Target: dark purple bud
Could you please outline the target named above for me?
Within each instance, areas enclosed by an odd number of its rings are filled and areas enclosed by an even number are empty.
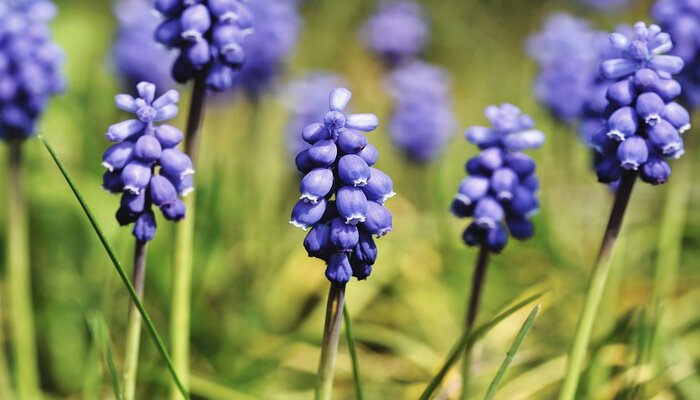
[[[103,181],[102,188],[112,193],[119,193],[123,191],[124,186],[121,177],[121,170],[115,170],[113,171],[106,171],[103,175]]]
[[[633,81],[635,88],[640,92],[647,92],[653,90],[656,86],[658,84],[659,78],[658,74],[654,71],[648,68],[644,68],[637,71],[634,76]],[[628,103],[624,105],[628,105],[632,103]]]
[[[333,187],[334,179],[333,173],[330,169],[324,168],[316,168],[307,173],[301,181],[299,190],[301,194],[300,199],[314,203],[316,203],[328,195]]]
[[[335,218],[331,223],[330,238],[331,244],[339,251],[350,251],[358,244],[359,238],[359,232],[356,225],[347,224],[340,218]]]
[[[296,167],[298,171],[304,173],[308,172],[315,167],[314,161],[310,158],[308,149],[302,151],[296,156],[295,161]]]
[[[520,183],[517,175],[511,168],[500,168],[495,170],[490,181],[492,190],[496,193],[497,198],[500,200],[508,200],[512,198],[514,188]]]
[[[139,138],[136,142],[134,149],[134,153],[137,158],[142,161],[146,163],[150,163],[155,161],[159,159],[162,153],[162,148],[159,141],[157,140],[155,136],[149,135],[144,135]]]
[[[474,212],[474,222],[481,227],[487,229],[493,229],[502,221],[505,215],[503,208],[498,201],[491,197],[485,197],[480,199],[476,205]]]
[[[379,154],[377,148],[370,144],[367,144],[361,151],[356,154],[361,157],[370,166],[374,165],[377,162]]]
[[[353,258],[360,263],[366,265],[373,265],[376,261],[378,254],[378,250],[376,246],[375,242],[373,238],[370,234],[360,231],[358,243],[353,250]]]
[[[366,197],[360,188],[344,186],[337,190],[336,199],[336,205],[339,215],[344,218],[346,223],[355,224],[365,221],[368,210],[368,202]]]
[[[616,154],[612,154],[603,158],[597,163],[596,168],[596,172],[599,182],[604,183],[611,183],[617,181],[621,177],[623,170],[620,164],[619,159]]]
[[[649,151],[645,140],[641,136],[635,135],[630,137],[621,143],[617,150],[617,156],[620,162],[621,167],[628,170],[636,170],[647,161],[649,155]]]
[[[154,36],[155,41],[167,47],[177,47],[182,41],[182,26],[179,19],[170,19],[172,20],[167,20],[161,23],[156,29]]]
[[[511,217],[510,216],[506,218],[506,222],[509,230],[512,236],[517,239],[522,240],[528,239],[534,235],[534,226],[532,222],[527,218],[519,216],[515,216]]]
[[[661,117],[667,121],[679,131],[680,135],[690,129],[691,125],[690,120],[690,116],[688,112],[684,107],[679,104],[675,102],[671,102],[666,105],[661,113]]]
[[[337,144],[341,151],[348,154],[354,154],[358,153],[364,149],[368,144],[368,140],[365,135],[359,132],[348,129],[340,129],[337,140]]]
[[[489,229],[486,235],[486,245],[490,252],[500,253],[504,249],[507,243],[508,238],[506,232],[500,224],[493,229]]]
[[[373,269],[372,265],[365,264],[360,261],[356,258],[354,253],[350,259],[351,263],[351,267],[353,272],[353,276],[354,276],[359,280],[364,280],[368,278],[371,274]]]
[[[452,201],[450,209],[451,213],[457,217],[464,218],[472,216],[475,207],[475,203],[469,204],[465,204],[461,199],[456,198]]]
[[[478,164],[477,171],[493,171],[501,167],[503,163],[503,152],[498,148],[493,147],[483,150],[480,154],[473,158],[473,159],[477,160]]]
[[[307,230],[319,222],[325,213],[327,203],[324,198],[316,203],[312,203],[301,200],[297,202],[292,211],[290,223],[295,226]]]
[[[664,108],[665,104],[661,97],[655,93],[650,92],[640,94],[636,101],[635,110],[639,118],[642,118],[647,125],[655,125],[661,117],[660,114]]]
[[[175,17],[182,9],[183,4],[182,0],[155,0],[155,9],[165,17],[170,18]]]
[[[513,192],[513,197],[509,204],[509,210],[512,214],[516,214],[522,216],[530,216],[536,213],[539,208],[539,203],[533,191],[522,185],[518,185]]]
[[[629,79],[625,79],[617,82],[613,84],[608,88],[606,96],[609,101],[617,106],[627,106],[632,104],[635,98],[636,94],[633,83]]]
[[[328,280],[336,284],[344,284],[350,281],[353,273],[351,267],[348,257],[345,253],[335,253],[330,256],[327,266],[325,274]]]
[[[167,220],[173,221],[177,221],[181,220],[185,217],[186,213],[186,207],[184,203],[178,199],[174,202],[167,204],[163,204],[160,208],[163,215]]]
[[[133,157],[134,144],[131,142],[121,142],[115,144],[108,148],[103,156],[103,160],[102,165],[110,171],[122,169]]]
[[[481,176],[473,175],[463,179],[460,185],[455,199],[467,206],[475,204],[488,193],[490,186],[489,179]]]
[[[124,190],[134,194],[139,194],[148,184],[151,178],[152,171],[150,166],[136,161],[132,161],[125,166],[121,173],[121,179],[124,185]]]
[[[525,187],[533,192],[536,192],[539,188],[539,179],[534,173],[522,179],[521,184]]]
[[[668,163],[661,157],[655,154],[651,154],[647,162],[641,167],[640,176],[644,182],[656,185],[665,183],[669,178],[671,173],[671,169]]]
[[[334,250],[335,251],[330,241],[330,233],[331,229],[329,224],[317,224],[307,234],[304,241],[304,246],[309,256],[326,260]]]
[[[144,212],[146,200],[146,196],[145,191],[142,191],[138,194],[132,194],[127,192],[123,193],[121,198],[120,203],[121,208],[127,210],[131,213],[139,214]]]
[[[151,211],[146,211],[140,215],[136,221],[132,231],[133,235],[141,242],[146,242],[151,240],[154,238],[156,230],[156,223],[154,215]]]
[[[367,184],[362,189],[368,200],[378,202],[376,203],[382,204],[387,200],[395,195],[393,188],[393,183],[390,177],[381,170],[374,168],[370,168],[370,178]]]
[[[321,140],[330,140],[330,133],[322,124],[318,123],[314,123],[307,126],[303,129],[302,136],[303,140],[312,145]]]
[[[648,137],[651,144],[665,156],[677,158],[683,154],[683,141],[676,128],[665,120],[662,119],[654,126],[647,129]]]
[[[228,67],[218,62],[214,62],[208,70],[207,79],[207,87],[213,91],[218,92],[222,92],[230,89],[233,85],[235,76],[232,70]]]
[[[385,235],[393,230],[393,219],[391,213],[385,207],[378,203],[370,201],[367,208],[366,218],[362,224],[362,227],[368,232],[378,238]]]
[[[189,43],[185,49],[185,53],[187,56],[187,58],[191,64],[195,69],[200,69],[209,63],[211,57],[209,44],[207,40],[203,38],[199,38]]]
[[[310,160],[316,165],[322,167],[329,167],[335,160],[337,156],[337,147],[335,143],[331,141],[327,140],[322,140],[312,145],[308,150],[308,155]]]
[[[157,206],[161,206],[174,203],[178,200],[176,189],[169,179],[160,175],[154,175],[150,181],[150,194],[152,202]]]
[[[682,90],[681,85],[676,81],[672,79],[659,79],[656,83],[654,87],[654,92],[658,94],[665,102],[669,102],[674,100],[681,94]]]
[[[358,187],[362,187],[366,185],[370,178],[370,169],[366,162],[359,156],[352,154],[348,154],[340,158],[338,162],[338,175],[344,184]]]
[[[523,153],[508,153],[505,157],[505,165],[514,171],[517,175],[521,177],[530,175],[534,172],[536,167],[535,163],[533,159],[527,155]]]
[[[623,107],[612,113],[608,120],[608,129],[607,136],[612,139],[620,141],[635,134],[638,128],[638,119],[635,110],[630,107]]]
[[[177,128],[173,126],[169,125],[161,125],[155,128],[155,136],[158,141],[163,149],[170,148],[177,146],[183,139],[183,133]]]
[[[478,246],[482,245],[485,241],[486,237],[486,231],[475,223],[471,223],[465,230],[463,234],[463,239],[465,243],[469,246]]]
[[[160,164],[163,171],[168,175],[174,177],[178,177],[181,179],[189,175],[195,174],[190,158],[183,152],[176,148],[170,148],[162,151],[160,159]]]
[[[125,226],[135,222],[139,218],[140,213],[134,213],[125,208],[120,207],[116,213],[116,218],[120,226]]]
[[[211,27],[211,18],[207,6],[203,4],[196,4],[186,8],[182,13],[180,17],[180,21],[182,25],[182,38],[188,41],[199,41],[203,36]]]

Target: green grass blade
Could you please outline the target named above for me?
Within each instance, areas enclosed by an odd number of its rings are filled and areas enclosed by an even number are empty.
[[[89,317],[89,325],[94,339],[103,355],[108,368],[115,397],[118,400],[122,400],[122,394],[119,383],[119,376],[113,358],[107,325],[102,315],[97,313]]]
[[[439,386],[447,373],[460,357],[467,347],[473,346],[476,341],[483,336],[495,326],[506,318],[518,311],[533,301],[542,296],[542,292],[529,297],[509,308],[487,323],[476,328],[470,336],[464,333],[450,351],[447,358],[438,372],[433,378],[419,398],[422,400],[429,400],[435,391]]]
[[[536,305],[533,309],[519,331],[512,345],[508,351],[505,358],[492,382],[490,384],[485,397],[485,400],[490,400],[494,399],[498,387],[506,371],[518,350],[518,348],[533,325],[535,319],[540,309],[540,305]]]
[[[364,398],[363,392],[360,380],[360,375],[359,364],[356,351],[355,345],[355,341],[351,325],[351,319],[346,305],[343,310],[344,323],[346,328],[346,336],[348,344],[348,347],[352,365],[353,375],[356,393],[356,400],[363,400]]]
[[[182,384],[174,368],[170,357],[156,328],[142,303],[116,255],[101,229],[97,221],[67,170],[56,154],[53,148],[43,135],[38,135],[38,137],[48,151],[76,197],[113,264],[137,309],[141,315],[148,331],[157,349],[167,366],[169,372],[184,398],[189,399],[189,394]]]

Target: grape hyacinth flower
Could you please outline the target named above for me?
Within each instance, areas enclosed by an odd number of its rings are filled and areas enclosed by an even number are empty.
[[[301,27],[301,19],[298,8],[298,0],[259,0],[248,3],[255,23],[255,31],[245,42],[243,46],[247,59],[239,75],[240,83],[252,99],[257,99],[262,91],[268,87],[279,72],[282,62],[291,55],[295,48],[298,40]]]
[[[36,0],[21,2],[0,4],[0,139],[7,140],[26,139],[35,133],[35,124],[51,97],[62,92],[65,87],[65,79],[62,72],[64,53],[52,40],[48,24],[56,15],[56,6],[49,1]]]
[[[378,118],[373,114],[345,114],[344,111],[351,97],[351,92],[347,89],[340,87],[332,90],[329,96],[329,109],[320,122],[313,123],[305,127],[301,133],[304,140],[311,145],[308,149],[301,151],[296,158],[297,169],[305,174],[300,184],[300,199],[292,210],[290,223],[308,231],[304,244],[309,256],[324,260],[326,264],[325,276],[331,282],[326,313],[326,321],[316,391],[316,399],[326,400],[331,398],[333,375],[340,325],[342,320],[345,286],[354,275],[359,280],[367,279],[377,258],[378,252],[373,236],[379,238],[392,230],[392,215],[384,205],[385,201],[394,195],[391,177],[373,166],[377,162],[378,152],[368,141],[363,132],[373,131],[378,125]]]
[[[389,66],[393,66],[402,61],[414,58],[423,50],[429,39],[429,27],[423,11],[417,3],[410,1],[385,1],[380,4],[377,13],[370,17],[360,30],[360,38],[365,47],[377,55]]]
[[[390,128],[391,138],[395,145],[411,160],[418,162],[427,162],[441,153],[451,135],[455,124],[453,112],[453,104],[450,92],[450,79],[446,70],[420,61],[414,61],[397,68],[391,72],[389,79],[389,89],[395,100],[395,107]]]
[[[577,395],[577,390],[597,312],[604,292],[616,241],[637,177],[650,184],[659,184],[667,181],[671,172],[667,159],[680,157],[684,151],[682,133],[690,128],[689,114],[683,107],[674,101],[682,92],[681,84],[672,78],[681,71],[685,63],[680,57],[666,54],[672,50],[673,44],[669,34],[661,31],[660,26],[639,22],[634,25],[633,35],[628,36],[618,33],[610,34],[611,44],[621,52],[621,56],[605,60],[601,65],[601,73],[605,77],[616,81],[607,89],[607,97],[610,103],[606,109],[604,126],[593,137],[591,143],[598,153],[596,169],[599,181],[606,183],[618,182],[615,199],[607,226],[593,270],[584,305],[568,357],[565,376],[559,400],[573,400]]]
[[[247,5],[239,0],[203,0],[195,1],[173,0],[156,0],[154,8],[166,18],[155,31],[155,40],[169,48],[178,49],[179,55],[172,67],[172,76],[177,82],[184,83],[202,74],[205,76],[207,86],[210,90],[220,92],[231,88],[246,59],[246,53],[243,46],[245,38],[253,32],[252,14]]]
[[[606,60],[601,67],[602,76],[616,81],[607,89],[607,97],[610,103],[606,111],[607,117],[606,124],[591,138],[591,144],[599,154],[596,169],[599,181],[605,183],[611,183],[619,180],[624,171],[638,171],[642,181],[652,184],[660,184],[667,181],[671,171],[666,159],[677,159],[685,153],[681,134],[690,129],[690,115],[681,105],[674,101],[681,94],[681,85],[671,77],[682,70],[683,62],[680,57],[664,54],[672,49],[671,38],[656,25],[646,26],[643,22],[634,25],[634,37],[630,39],[618,33],[611,34],[612,44],[622,52],[622,57]]]
[[[116,69],[126,88],[135,88],[137,84],[143,81],[152,82],[160,90],[166,90],[173,87],[175,83],[170,75],[170,67],[175,58],[173,53],[164,48],[153,40],[153,33],[162,20],[154,14],[152,1],[146,0],[118,0],[114,7],[114,12],[119,24],[112,50],[112,58]]]
[[[287,141],[289,152],[293,157],[310,146],[299,133],[307,126],[323,119],[328,102],[328,93],[335,88],[343,86],[344,80],[338,75],[328,72],[317,71],[308,73],[288,84],[284,92],[284,104],[291,114],[287,129]]]
[[[700,4],[691,0],[658,0],[652,7],[652,14],[662,29],[670,35],[674,45],[670,53],[683,59],[686,66],[677,77],[683,88],[682,98],[690,107],[697,108],[700,104],[700,43],[697,38],[700,34]]]
[[[545,137],[541,131],[534,129],[534,120],[511,104],[486,107],[485,114],[493,127],[474,126],[465,131],[465,139],[481,148],[481,153],[469,160],[465,166],[469,176],[462,181],[452,205],[452,213],[461,218],[471,217],[472,221],[464,232],[463,239],[468,246],[479,246],[479,252],[474,273],[465,321],[465,334],[469,335],[474,327],[490,253],[500,253],[506,245],[509,235],[522,241],[534,235],[534,227],[530,217],[539,210],[539,202],[536,195],[539,186],[534,160],[525,154],[524,150],[540,148],[544,143]],[[463,399],[467,399],[471,355],[468,349],[463,357]]]
[[[118,108],[134,114],[137,119],[130,119],[110,126],[106,134],[107,139],[115,144],[105,151],[102,165],[107,169],[103,177],[103,187],[111,193],[122,193],[121,204],[116,216],[121,225],[134,224],[132,233],[139,241],[147,242],[153,239],[156,231],[155,215],[152,210],[153,205],[159,208],[167,220],[178,221],[185,217],[185,206],[178,196],[185,196],[193,190],[192,176],[195,172],[190,158],[176,147],[183,139],[183,133],[173,126],[165,124],[155,124],[174,118],[178,111],[179,92],[172,90],[155,99],[156,86],[147,82],[142,82],[137,85],[138,98],[124,93],[116,96],[116,104]]]

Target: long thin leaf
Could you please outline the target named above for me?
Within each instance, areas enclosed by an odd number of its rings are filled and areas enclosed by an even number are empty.
[[[122,394],[119,382],[119,376],[113,358],[109,336],[106,322],[101,314],[95,313],[89,317],[89,325],[94,339],[104,358],[108,368],[115,397],[118,400],[122,400]]]
[[[533,325],[535,319],[540,309],[540,305],[535,306],[522,326],[515,339],[497,373],[490,385],[484,400],[490,400],[494,399],[498,387],[506,371],[518,350],[518,348]]]
[[[356,393],[356,400],[363,400],[364,398],[363,392],[360,379],[360,375],[359,364],[356,352],[354,335],[353,334],[351,324],[351,319],[346,305],[343,309],[344,322],[346,329],[346,336],[348,344],[348,347],[352,365],[353,375]]]
[[[148,331],[156,347],[167,366],[169,372],[181,393],[184,398],[189,400],[190,396],[179,378],[174,368],[170,357],[161,338],[150,317],[138,296],[133,286],[116,255],[101,229],[97,221],[67,170],[56,154],[53,148],[43,135],[38,135],[38,137],[45,146],[73,192],[90,222],[94,230],[106,251],[137,309],[141,315]]]
[[[539,293],[525,299],[506,310],[487,323],[476,328],[470,336],[464,333],[450,351],[446,360],[438,372],[430,382],[420,397],[421,400],[429,400],[433,393],[440,385],[445,376],[450,369],[456,362],[467,347],[473,346],[476,341],[483,336],[495,326],[503,320],[543,295]]]

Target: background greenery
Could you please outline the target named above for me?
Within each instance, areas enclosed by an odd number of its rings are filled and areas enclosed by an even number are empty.
[[[394,214],[395,232],[379,241],[380,257],[370,280],[348,284],[348,306],[354,325],[367,399],[417,398],[461,332],[464,309],[476,251],[463,245],[460,238],[466,223],[448,214],[449,203],[464,173],[463,163],[476,152],[461,136],[461,127],[486,123],[481,110],[491,103],[512,102],[533,116],[549,139],[543,150],[532,153],[540,165],[542,212],[535,218],[537,237],[525,243],[511,242],[504,253],[491,261],[480,316],[487,320],[515,297],[546,291],[538,319],[505,376],[497,398],[552,398],[564,373],[564,355],[572,338],[589,274],[613,198],[588,169],[588,153],[573,130],[555,122],[535,100],[531,89],[536,66],[524,55],[523,38],[540,28],[542,15],[554,10],[567,10],[589,18],[602,30],[648,18],[648,2],[640,2],[624,13],[605,15],[571,2],[511,0],[483,1],[423,1],[432,21],[433,38],[424,58],[451,71],[459,127],[443,156],[429,166],[411,165],[392,147],[385,130],[392,106],[382,86],[383,68],[358,42],[356,29],[373,10],[373,1],[310,0],[304,4],[305,30],[282,82],[307,71],[321,69],[343,73],[354,95],[353,110],[378,113],[383,124],[369,139],[382,151],[378,166],[394,178],[397,195],[387,204]],[[208,102],[196,182],[198,191],[192,313],[192,393],[197,398],[236,399],[308,399],[311,395],[318,360],[327,285],[321,261],[307,258],[302,245],[304,234],[287,223],[299,181],[286,147],[287,112],[278,97],[270,93],[256,108],[242,96],[222,96]],[[586,398],[689,398],[700,393],[700,380],[695,371],[700,361],[700,269],[700,211],[693,206],[700,198],[694,148],[673,165],[672,183],[659,187],[637,185],[594,338],[595,356],[582,384]],[[51,397],[75,399],[111,398],[109,375],[90,327],[94,317],[106,319],[117,366],[121,369],[128,297],[102,248],[53,162],[37,140],[26,142],[34,303],[43,390]],[[113,107],[113,95],[121,90],[107,59],[115,25],[107,0],[58,0],[60,13],[53,26],[56,41],[67,51],[68,92],[52,102],[41,127],[69,169],[123,261],[132,259],[133,237],[113,219],[119,199],[101,190],[101,154],[108,145],[103,135],[107,127],[125,116]],[[166,342],[170,303],[173,227],[162,221],[149,251],[145,303]],[[524,309],[496,327],[477,347],[473,380],[476,399],[482,397],[529,310]],[[169,377],[155,349],[144,333],[138,384],[138,398],[164,398]],[[657,317],[652,312],[656,263],[669,273],[673,286],[659,334],[663,340],[648,357],[641,352]],[[342,339],[336,375],[335,399],[354,398],[351,369],[346,345]],[[460,391],[457,369],[447,376],[444,399]],[[183,127],[188,99],[185,95],[176,125]],[[10,321],[2,320],[6,340]],[[6,301],[3,297],[1,314],[6,320]],[[6,210],[6,196],[0,196],[1,209]],[[0,243],[0,260],[6,249]]]

